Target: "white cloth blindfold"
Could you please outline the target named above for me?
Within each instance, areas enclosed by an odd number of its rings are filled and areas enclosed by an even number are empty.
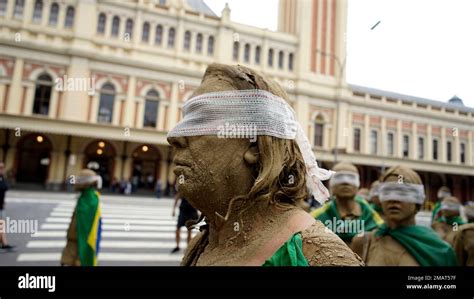
[[[337,172],[331,177],[330,184],[331,187],[336,185],[345,184],[343,183],[348,184],[354,186],[358,188],[360,185],[360,180],[359,175],[352,172],[340,171],[338,172]]]
[[[388,201],[392,200],[418,204],[423,204],[425,198],[424,185],[393,182],[384,182],[379,185],[379,197],[380,201]]]

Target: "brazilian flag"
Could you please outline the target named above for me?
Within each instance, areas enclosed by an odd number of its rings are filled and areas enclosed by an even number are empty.
[[[97,266],[97,257],[100,247],[99,248],[101,237],[101,212],[99,202],[99,193],[90,187],[83,190],[78,200],[76,212],[77,228],[77,237],[79,258],[82,266]]]

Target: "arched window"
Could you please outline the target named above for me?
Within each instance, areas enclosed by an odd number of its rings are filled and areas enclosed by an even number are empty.
[[[261,56],[261,47],[259,46],[258,45],[255,49],[255,64],[260,64]]]
[[[175,30],[172,26],[169,30],[168,35],[168,48],[174,48],[175,44]]]
[[[21,19],[23,15],[24,5],[24,0],[15,0],[14,10],[13,17],[17,19]]]
[[[112,20],[112,23],[111,36],[116,37],[118,37],[119,33],[120,23],[120,18],[118,16],[114,16]]]
[[[290,53],[288,57],[288,68],[291,72],[293,70],[293,66],[294,54],[292,53]]]
[[[213,36],[209,36],[208,40],[208,44],[207,51],[208,55],[213,55],[214,51],[214,38]]]
[[[97,29],[97,33],[102,34],[106,33],[105,32],[106,16],[104,13],[100,13],[98,18]]]
[[[284,63],[284,53],[283,51],[279,51],[278,58],[278,65],[279,69],[283,69]]]
[[[268,54],[268,66],[273,67],[273,61],[274,51],[273,49],[269,49]]]
[[[65,23],[65,28],[72,28],[74,25],[75,10],[74,7],[70,6],[67,7]]]
[[[32,21],[36,23],[40,23],[42,18],[43,5],[43,1],[41,0],[36,0],[34,6],[34,10],[33,14]]]
[[[323,115],[318,115],[315,120],[314,127],[314,145],[318,147],[322,147],[323,146],[324,130],[324,120],[322,116]]]
[[[112,122],[114,102],[115,100],[115,89],[113,85],[109,83],[103,85],[100,92],[100,96],[98,116],[98,122],[103,123],[110,123]]]
[[[238,41],[235,41],[233,44],[233,59],[234,61],[238,61],[239,57],[239,50],[240,46]]]
[[[198,35],[197,33],[196,42],[196,49],[195,49],[197,53],[201,53],[202,51],[202,47],[203,37],[201,33],[199,33]]]
[[[6,14],[7,4],[7,0],[0,0],[0,16],[5,16]]]
[[[50,8],[49,23],[49,25],[54,26],[56,26],[58,21],[59,6],[57,3],[53,3]]]
[[[185,51],[190,51],[191,37],[191,33],[190,31],[186,31],[184,35],[184,42],[183,47]]]
[[[251,62],[250,61],[250,44],[246,43],[248,44],[245,44],[244,51],[244,61],[247,63]]]
[[[155,39],[155,44],[157,45],[161,45],[162,41],[163,31],[163,29],[162,25],[158,25],[156,26]]]
[[[156,128],[157,124],[157,119],[159,104],[159,100],[160,100],[158,92],[154,90],[150,90],[146,95],[145,100],[145,107],[143,125],[145,127],[152,127]]]
[[[33,112],[34,114],[47,115],[49,114],[49,108],[52,92],[53,81],[51,77],[47,74],[41,74],[38,78],[36,82],[35,93],[34,97]]]
[[[143,24],[142,35],[142,42],[148,42],[149,40],[149,38],[150,26],[148,22],[146,22]]]
[[[131,39],[133,35],[133,20],[131,19],[127,19],[126,23],[125,34],[127,36]]]

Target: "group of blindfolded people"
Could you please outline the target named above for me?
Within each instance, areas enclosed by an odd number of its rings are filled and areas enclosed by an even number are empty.
[[[411,169],[403,166],[396,166],[389,169],[372,184],[370,190],[359,190],[360,184],[358,169],[350,163],[341,162],[332,169],[336,172],[329,181],[332,197],[326,204],[312,211],[310,215],[319,220],[335,233],[355,252],[360,256],[367,266],[474,266],[474,202],[469,201],[463,206],[458,198],[452,196],[448,187],[442,187],[438,192],[438,201],[432,211],[431,227],[416,224],[415,217],[425,203],[424,185],[419,175]]]

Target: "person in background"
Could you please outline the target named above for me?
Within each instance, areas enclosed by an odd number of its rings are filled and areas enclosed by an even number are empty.
[[[67,233],[67,242],[62,254],[61,261],[61,265],[66,266],[97,266],[97,257],[100,249],[101,233],[102,230],[101,211],[99,199],[100,194],[97,190],[101,188],[102,178],[93,171],[88,169],[83,169],[79,174],[76,180],[76,189],[80,194],[74,211],[71,220]]]
[[[186,222],[193,220],[195,221],[198,220],[198,214],[197,209],[194,208],[185,198],[180,196],[179,192],[175,194],[175,199],[173,207],[172,216],[175,217],[175,212],[179,199],[180,201],[179,210],[179,214],[177,223],[176,234],[176,246],[171,253],[177,253],[180,249],[180,231],[181,227],[186,226]],[[190,242],[192,237],[191,231],[188,227],[187,244],[191,243]]]
[[[437,200],[433,207],[432,211],[432,215],[431,222],[432,223],[436,222],[437,218],[439,218],[441,215],[440,209],[442,200],[446,197],[451,196],[451,192],[449,188],[447,186],[444,186],[440,187],[437,193]]]
[[[161,198],[162,196],[162,189],[161,180],[159,179],[156,181],[155,192],[157,198]]]
[[[6,233],[3,228],[5,227],[5,223],[4,222],[6,218],[5,213],[5,196],[8,189],[7,181],[4,175],[5,171],[5,166],[3,162],[0,162],[0,222],[2,222],[0,226],[1,226],[0,233],[1,249],[4,249],[8,251],[12,250],[15,246],[8,244]]]
[[[474,201],[468,201],[464,207],[464,211],[468,221],[468,223],[460,226],[454,238],[453,246],[457,256],[460,266],[474,266]]]
[[[369,199],[369,189],[365,188],[361,188],[357,193],[357,195],[364,199],[364,200],[368,201]]]
[[[384,216],[379,197],[379,186],[380,182],[377,180],[371,184],[371,186],[369,195],[369,199],[370,205],[383,219]]]
[[[460,214],[462,206],[460,202],[457,198],[452,196],[448,196],[443,199],[439,208],[440,216],[432,223],[432,227],[440,236],[443,239],[452,245],[454,244],[454,238],[458,231],[461,225],[465,224],[465,221],[461,218]]]
[[[353,251],[361,256],[367,266],[453,266],[457,265],[455,253],[449,244],[441,239],[431,228],[415,225],[415,216],[423,204],[425,197],[424,187],[420,177],[415,171],[403,166],[396,166],[387,170],[380,178],[379,196],[385,216],[385,223],[376,230],[369,233],[365,233],[354,238],[351,247]]]
[[[356,194],[360,185],[359,174],[357,169],[352,163],[340,162],[334,166],[333,171],[337,172],[332,177],[330,181],[330,185],[334,200],[329,201],[325,205],[318,209],[314,210],[311,214],[315,219],[319,220],[328,227],[342,239],[346,244],[350,244],[353,237],[358,234],[364,231],[371,231],[384,223],[379,214],[370,207],[367,201]],[[357,230],[354,228],[363,229],[362,231]]]

